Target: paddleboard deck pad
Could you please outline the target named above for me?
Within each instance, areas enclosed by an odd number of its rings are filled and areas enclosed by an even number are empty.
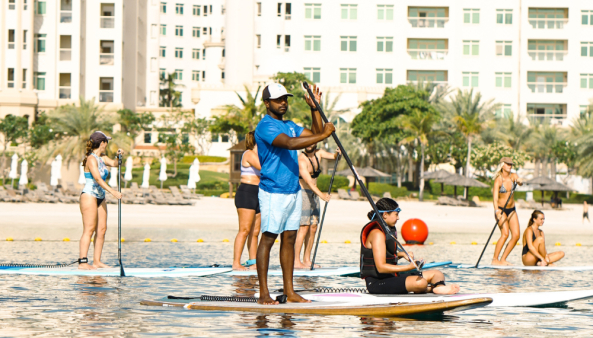
[[[111,276],[116,277],[120,276],[120,267],[91,270],[80,270],[76,267],[54,268],[29,268],[7,267],[0,267],[0,274],[17,274],[40,275],[73,276]],[[135,277],[196,277],[213,275],[228,272],[232,270],[231,268],[223,268],[218,267],[214,268],[125,268],[125,275]]]
[[[510,266],[488,265],[479,265],[477,269],[490,269],[513,270],[525,270],[548,271],[584,271],[593,270],[593,266],[553,266],[549,267],[537,266]],[[452,264],[448,266],[451,268],[468,269],[475,268],[475,264]]]
[[[257,303],[204,301],[185,303],[166,301],[154,301],[144,300],[140,304],[149,306],[182,307],[186,309],[210,311],[252,312],[270,314],[296,314],[319,315],[341,315],[387,317],[407,316],[425,314],[441,314],[445,312],[462,311],[485,306],[492,302],[491,298],[475,298],[470,299],[412,304],[407,303],[397,304],[366,304],[337,301],[316,301],[309,303],[289,303],[274,305],[261,305]]]

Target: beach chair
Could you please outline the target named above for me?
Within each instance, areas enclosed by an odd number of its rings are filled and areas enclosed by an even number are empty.
[[[122,195],[123,197],[122,202],[128,204],[146,204],[147,202],[145,198],[136,196],[135,194],[130,191],[122,191]]]
[[[32,193],[38,198],[38,202],[51,203],[56,203],[58,202],[57,198],[54,197],[50,195],[45,194],[44,192],[38,189],[39,190],[29,192]]]
[[[74,197],[66,195],[63,188],[59,188],[58,191],[54,192],[54,196],[58,199],[59,202],[66,203],[77,203],[78,201],[78,199]]]
[[[355,201],[361,200],[366,200],[366,197],[361,197],[358,191],[354,190],[355,191],[350,191],[351,199]]]
[[[194,199],[199,199],[205,195],[201,194],[198,194],[191,191],[187,185],[180,185],[179,187],[182,193],[187,194],[188,194]]]
[[[481,206],[481,202],[478,196],[473,196],[471,202],[470,201],[470,206],[479,207]]]
[[[353,200],[352,196],[344,189],[338,189],[338,196],[340,199],[347,200]]]
[[[132,182],[130,186],[130,191],[137,196],[141,196],[143,195],[143,191],[141,191],[139,187],[137,182]]]
[[[175,186],[170,186],[169,189],[174,197],[178,199],[191,199],[191,196],[192,195],[181,192],[179,188]]]
[[[169,204],[176,205],[195,205],[194,201],[185,200],[181,195],[178,196],[170,189],[172,193],[170,194],[166,194],[162,192],[161,192],[163,196],[169,203]]]
[[[81,191],[81,189],[77,189],[73,182],[68,182],[66,185],[66,189],[62,192],[69,196],[76,197],[77,197],[80,195]]]
[[[16,192],[12,189],[5,189],[2,186],[2,190],[0,192],[0,199],[6,202],[24,202],[24,200],[21,196],[16,194]]]
[[[39,203],[41,202],[35,191],[31,190],[30,190],[24,194],[23,197],[25,202]]]

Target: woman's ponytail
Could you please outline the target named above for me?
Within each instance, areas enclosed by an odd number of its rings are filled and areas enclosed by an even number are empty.
[[[83,160],[82,164],[84,168],[86,165],[87,159],[90,154],[92,153],[93,147],[93,142],[92,140],[88,140],[86,144],[85,157]]]

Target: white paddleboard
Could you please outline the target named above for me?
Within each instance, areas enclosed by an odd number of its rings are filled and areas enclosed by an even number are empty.
[[[224,273],[233,270],[230,268],[124,268],[125,276],[142,277],[177,277],[206,276]],[[120,271],[119,267],[93,270],[80,270],[75,267],[67,267],[63,268],[0,268],[0,274],[26,274],[30,275],[81,276],[111,276],[116,277],[120,276]]]
[[[360,270],[358,266],[353,267],[324,268],[320,268],[312,270],[308,269],[295,269],[292,275],[296,277],[305,276],[312,277],[335,276],[340,276],[344,277],[349,276],[359,276]],[[239,276],[257,276],[257,272],[254,270],[250,270],[246,271],[230,271],[224,275]],[[268,276],[282,276],[282,269],[272,269],[268,271]]]
[[[593,270],[593,266],[553,266],[549,267],[545,266],[510,266],[488,265],[479,265],[477,269],[490,269],[513,270],[525,270],[548,271],[584,271]],[[466,269],[475,268],[475,264],[452,264],[448,267],[453,268]]]
[[[333,293],[297,292],[302,296],[307,299],[315,301],[340,302],[346,302],[352,304],[370,304],[374,305],[394,303],[416,303],[437,302],[472,299],[479,297],[492,298],[493,302],[486,306],[493,307],[521,307],[544,306],[556,306],[563,305],[571,301],[593,298],[593,290],[580,290],[576,291],[535,292],[529,293],[495,293],[443,295],[425,294],[387,295],[375,295],[360,293],[349,292]],[[280,293],[271,293],[273,299]],[[258,297],[259,293],[254,296]]]

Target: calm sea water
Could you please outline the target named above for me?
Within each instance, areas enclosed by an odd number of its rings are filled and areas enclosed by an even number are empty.
[[[257,277],[237,277],[221,276],[186,278],[121,278],[0,275],[0,336],[12,337],[25,336],[60,337],[167,336],[210,337],[217,336],[268,337],[280,336],[291,337],[378,337],[398,335],[410,336],[511,337],[540,336],[593,336],[593,301],[571,302],[566,308],[484,308],[422,320],[369,318],[346,316],[263,315],[245,313],[204,312],[174,308],[149,307],[138,304],[145,299],[159,299],[168,295],[193,296],[204,294],[252,296],[257,290]],[[518,292],[587,289],[593,288],[593,272],[540,272],[445,269],[448,281],[458,283],[464,292]],[[127,243],[123,245],[125,267],[169,267],[231,262],[232,245],[228,243]],[[0,263],[16,262],[21,263],[51,264],[73,261],[77,256],[79,242],[0,242]],[[431,261],[452,260],[456,262],[474,263],[482,246],[448,244],[468,235],[430,235],[434,245],[407,247],[417,255]],[[320,244],[319,263],[326,267],[357,264],[359,247],[355,244]],[[557,248],[551,246],[549,250],[563,249],[568,257],[560,265],[592,265],[593,245],[574,246],[575,242],[592,243],[591,238],[567,236],[561,240],[568,245]],[[364,287],[363,281],[357,278],[302,278],[295,278],[296,288],[329,287]],[[106,243],[104,261],[114,265],[117,257],[117,243]],[[270,277],[271,288],[282,288],[281,277]],[[513,253],[513,261],[519,262],[520,246]],[[486,253],[484,263],[491,259],[492,244]],[[272,254],[277,265],[278,243]]]

